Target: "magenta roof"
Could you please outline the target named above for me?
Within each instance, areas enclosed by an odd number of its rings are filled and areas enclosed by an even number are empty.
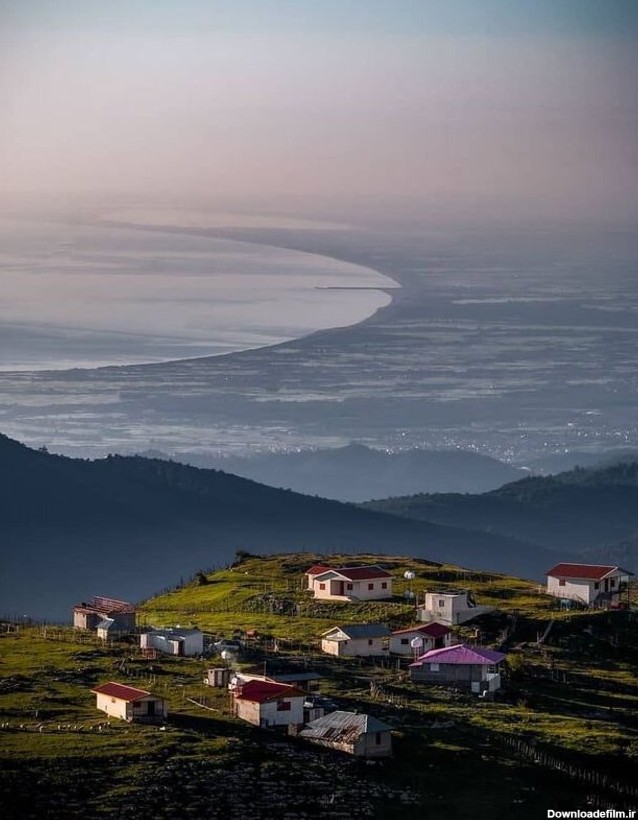
[[[479,646],[470,646],[466,644],[460,644],[444,648],[431,650],[418,658],[411,666],[420,666],[425,663],[435,662],[441,664],[474,665],[497,664],[504,660],[506,655],[500,652]]]

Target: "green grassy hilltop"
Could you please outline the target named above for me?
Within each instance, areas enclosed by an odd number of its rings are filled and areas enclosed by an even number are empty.
[[[533,582],[397,556],[292,553],[260,557],[245,555],[225,570],[199,574],[192,582],[143,602],[138,621],[155,625],[196,625],[216,637],[257,632],[237,661],[243,668],[273,669],[301,663],[323,674],[322,690],[342,708],[371,712],[394,726],[395,758],[370,766],[341,755],[243,724],[230,715],[228,693],[203,686],[204,669],[221,661],[163,657],[150,661],[141,658],[134,644],[100,645],[95,637],[68,628],[4,624],[0,639],[0,793],[5,817],[115,818],[258,817],[435,817],[444,811],[449,817],[545,817],[547,808],[632,807],[638,746],[638,612],[561,611]],[[409,587],[418,595],[426,589],[470,588],[479,602],[496,610],[455,631],[460,639],[473,639],[478,625],[483,643],[508,649],[507,681],[502,698],[492,703],[444,689],[411,684],[403,662],[338,660],[319,653],[320,633],[341,622],[383,621],[396,628],[414,622],[414,606],[405,601],[407,568],[417,574]],[[304,570],[320,560],[329,563],[379,563],[394,574],[396,599],[390,602],[316,603],[305,589]],[[96,709],[92,686],[111,679],[154,691],[168,699],[171,713],[165,729],[110,721]],[[536,642],[551,624],[545,643]]]

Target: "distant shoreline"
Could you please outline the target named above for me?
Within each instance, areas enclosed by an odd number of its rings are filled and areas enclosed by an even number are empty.
[[[341,259],[337,256],[287,246],[286,242],[266,241],[229,235],[238,231],[244,233],[246,228],[213,229],[173,225],[148,225],[107,220],[98,221],[94,218],[72,222],[75,229],[126,231],[222,241],[266,248],[286,254],[301,254],[335,264],[334,271],[328,266],[324,272],[307,272],[308,277],[348,275],[347,266],[352,266],[354,275],[369,275],[381,280],[378,284],[347,285],[312,283],[303,286],[304,269],[300,264],[298,275],[289,289],[281,287],[282,303],[278,311],[268,313],[268,306],[278,301],[277,292],[264,303],[247,301],[244,322],[239,314],[236,326],[229,315],[228,331],[216,324],[210,323],[217,331],[217,338],[208,340],[203,332],[196,336],[172,334],[158,323],[156,330],[151,327],[129,328],[85,327],[42,321],[37,318],[5,323],[5,327],[19,334],[16,361],[0,362],[0,372],[4,374],[51,373],[102,370],[106,368],[148,367],[220,357],[267,348],[305,338],[319,332],[356,326],[390,304],[393,299],[392,292],[402,287],[397,281],[369,266]],[[329,303],[298,302],[306,289],[310,292],[339,290],[374,292],[388,297],[384,304],[370,297],[366,305],[360,300],[339,303],[337,312],[333,313]],[[102,348],[104,352],[79,356],[76,351],[83,341],[72,341],[83,334],[88,335],[95,348]],[[54,350],[58,347],[57,361],[42,361],[40,349]],[[183,353],[163,355],[152,348],[156,339],[158,349],[183,347]],[[218,297],[212,292],[218,315],[224,311],[224,290]],[[43,225],[58,221],[41,219],[32,223]],[[123,349],[128,342],[137,355]],[[72,247],[73,243],[60,240],[59,244]],[[211,273],[210,285],[213,289],[215,274]],[[294,264],[284,256],[281,263]],[[305,232],[294,227],[292,233]],[[237,310],[231,298],[230,308]],[[87,259],[86,265],[89,270],[92,263]],[[149,355],[142,353],[146,346]]]

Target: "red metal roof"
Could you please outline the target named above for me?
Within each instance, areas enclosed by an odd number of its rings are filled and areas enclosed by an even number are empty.
[[[93,688],[91,692],[98,694],[102,694],[129,702],[139,700],[146,697],[151,696],[150,692],[114,682],[109,682]]]
[[[330,568],[329,566],[321,564],[316,564],[311,567],[306,571],[305,575],[314,575],[322,573],[329,570]]]
[[[430,637],[436,638],[443,637],[453,631],[450,628],[437,622],[433,622],[425,624],[419,625],[395,631],[391,634],[398,635],[408,633],[415,633],[424,634]]]
[[[545,573],[553,577],[578,578],[593,580],[600,580],[616,570],[619,570],[627,574],[631,574],[617,566],[613,565],[598,565],[565,563],[559,563]]]
[[[357,580],[363,580],[377,578],[388,578],[392,575],[385,570],[375,565],[370,566],[362,566],[335,568],[326,568],[323,572],[331,571],[337,573],[347,579],[352,581]]]
[[[255,679],[245,682],[239,689],[239,694],[235,695],[236,699],[260,703],[265,703],[272,700],[277,700],[284,697],[301,697],[305,698],[307,694],[299,690],[295,687],[291,685]]]

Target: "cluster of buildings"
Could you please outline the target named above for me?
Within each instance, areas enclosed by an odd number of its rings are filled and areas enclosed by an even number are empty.
[[[384,623],[344,624],[327,629],[321,636],[321,651],[338,658],[367,657],[409,658],[408,674],[414,683],[454,687],[486,698],[501,688],[501,673],[506,654],[490,648],[457,642],[452,628],[492,610],[478,604],[469,591],[445,589],[426,592],[416,610],[418,624],[393,631]],[[371,715],[338,710],[318,694],[320,675],[314,671],[298,669],[271,675],[232,672],[227,666],[207,670],[204,683],[228,689],[234,716],[261,728],[282,728],[314,743],[363,757],[383,757],[392,753],[391,727]],[[631,573],[618,566],[560,563],[547,572],[547,594],[586,606],[621,606]],[[380,566],[331,567],[320,563],[306,571],[307,588],[318,601],[381,601],[393,598],[392,576]],[[91,690],[97,697],[97,708],[114,718],[137,722],[164,721],[168,714],[166,700],[147,691],[110,681]],[[73,623],[77,629],[95,629],[103,639],[136,633],[135,608],[129,603],[98,596],[73,608]],[[182,657],[204,655],[204,635],[199,629],[176,627],[145,630],[138,635],[142,654],[161,653]]]

